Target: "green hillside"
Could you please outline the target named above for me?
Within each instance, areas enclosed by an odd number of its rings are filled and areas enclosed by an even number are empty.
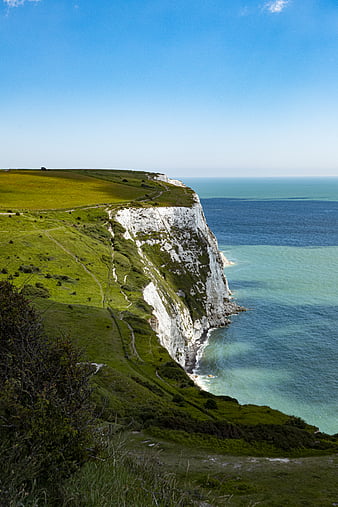
[[[110,436],[112,428],[128,431],[124,448],[138,456],[144,453],[145,446],[142,442],[147,439],[162,449],[163,463],[169,472],[175,469],[173,454],[183,453],[188,463],[190,458],[194,464],[190,474],[177,467],[179,487],[184,489],[193,487],[203,499],[212,489],[215,505],[224,505],[216,498],[229,497],[225,505],[250,505],[251,499],[258,501],[270,486],[258,476],[251,480],[245,467],[245,476],[238,481],[233,472],[226,486],[219,467],[207,469],[203,464],[202,455],[218,455],[296,458],[310,456],[331,474],[331,464],[323,456],[337,452],[337,438],[315,432],[316,429],[297,418],[266,407],[238,404],[237,400],[226,396],[218,397],[200,390],[160,345],[149,324],[151,309],[142,299],[142,290],[149,282],[134,244],[124,238],[122,226],[109,219],[108,211],[127,205],[148,207],[166,205],[190,206],[193,202],[192,191],[155,180],[147,172],[88,170],[56,171],[0,171],[0,280],[10,280],[41,312],[46,330],[52,335],[67,335],[84,350],[84,361],[103,365],[92,377],[93,396],[98,427],[107,428]],[[326,501],[334,494],[330,491],[322,497]],[[85,501],[78,505],[102,505]],[[192,459],[197,448],[200,453],[199,458]],[[76,478],[83,487],[84,476]],[[240,503],[244,495],[248,503]],[[266,470],[267,462],[261,468]],[[280,505],[275,503],[261,505]]]
[[[190,205],[192,192],[188,189],[182,189],[150,178],[150,174],[145,172],[127,171],[85,170],[11,170],[7,171],[0,171],[0,190],[1,194],[0,209],[5,211],[9,208],[31,210],[43,210],[73,208],[84,206],[111,204],[115,205],[135,201],[152,203],[156,200],[156,205]]]

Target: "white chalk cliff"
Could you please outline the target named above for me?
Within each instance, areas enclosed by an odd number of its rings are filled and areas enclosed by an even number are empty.
[[[125,229],[124,238],[134,241],[144,265],[144,270],[151,281],[145,288],[143,293],[145,301],[153,308],[153,317],[151,323],[159,338],[161,344],[166,348],[173,359],[191,372],[197,353],[206,336],[209,329],[226,325],[229,321],[228,316],[239,308],[231,300],[231,296],[224,273],[225,258],[218,250],[217,240],[207,225],[203,211],[197,195],[195,195],[195,203],[190,207],[131,207],[120,209],[114,217]]]

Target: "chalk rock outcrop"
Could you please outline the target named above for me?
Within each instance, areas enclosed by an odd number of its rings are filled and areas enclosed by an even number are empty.
[[[189,371],[193,368],[198,350],[205,339],[209,329],[226,325],[229,321],[228,316],[238,310],[237,305],[231,301],[231,296],[224,272],[225,257],[218,250],[217,240],[207,225],[199,199],[195,194],[195,203],[190,207],[151,207],[135,208],[131,207],[120,209],[114,217],[125,229],[125,238],[135,242],[144,266],[144,270],[151,281],[144,289],[144,299],[153,309],[152,327],[156,332],[162,345],[167,349],[172,358]]]

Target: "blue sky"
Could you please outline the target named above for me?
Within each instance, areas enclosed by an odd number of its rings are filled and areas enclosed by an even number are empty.
[[[338,6],[335,0],[100,0],[0,0],[0,111],[1,167],[80,167],[129,168],[163,171],[173,176],[338,176]]]

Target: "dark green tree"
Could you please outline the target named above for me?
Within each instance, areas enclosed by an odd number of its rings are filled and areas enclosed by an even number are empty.
[[[34,484],[50,490],[72,472],[87,459],[91,421],[89,380],[90,368],[81,364],[79,351],[72,345],[69,339],[62,338],[50,339],[45,335],[40,317],[27,300],[8,282],[0,282],[0,459],[1,463],[0,476],[0,505],[9,505],[15,496],[31,490]]]

